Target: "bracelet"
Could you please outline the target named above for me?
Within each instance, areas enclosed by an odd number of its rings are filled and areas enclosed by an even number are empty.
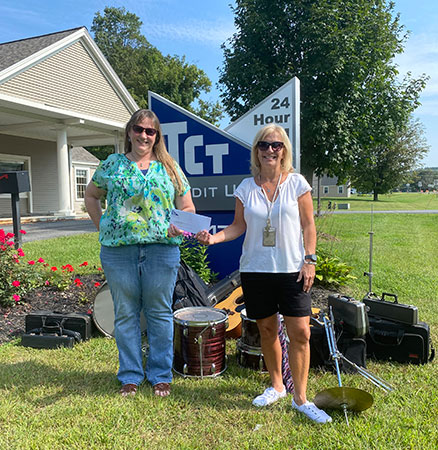
[[[305,264],[314,265],[316,266],[317,263],[316,262],[304,260],[304,262]]]

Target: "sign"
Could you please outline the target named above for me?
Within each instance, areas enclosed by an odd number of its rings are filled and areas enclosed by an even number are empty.
[[[149,92],[149,107],[156,114],[160,121],[164,138],[169,152],[179,164],[186,175],[192,188],[192,195],[197,213],[209,216],[212,220],[210,232],[215,233],[228,226],[233,220],[234,216],[235,200],[233,196],[234,191],[242,179],[250,176],[250,146],[236,137],[218,128],[157,94]],[[224,277],[238,268],[243,237],[233,241],[208,248],[211,269]]]
[[[296,172],[300,172],[300,87],[298,78],[294,77],[268,97],[227,127],[224,130],[251,145],[255,136],[259,129],[268,124],[277,124],[282,126],[288,135],[292,144],[293,154],[293,166]]]

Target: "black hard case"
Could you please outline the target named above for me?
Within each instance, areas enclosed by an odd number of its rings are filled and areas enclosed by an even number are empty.
[[[388,360],[403,363],[424,364],[433,360],[435,353],[430,336],[430,326],[424,322],[420,322],[414,325],[410,325],[369,316],[370,329],[366,337],[367,347],[367,356],[380,360]]]
[[[240,271],[236,270],[215,284],[211,287],[207,289],[206,293],[209,304],[214,305],[220,302],[229,296],[237,287],[241,286]]]
[[[68,336],[51,335],[41,334],[23,334],[21,340],[21,344],[26,347],[36,348],[41,349],[53,349],[62,347],[73,348],[75,341],[74,337]]]
[[[355,337],[363,337],[368,331],[369,326],[367,313],[365,304],[358,301],[353,298],[340,295],[341,294],[333,294],[328,296],[328,306],[332,308],[335,324],[340,326],[348,333],[349,333]]]
[[[26,333],[34,329],[43,328],[49,332],[51,328],[55,333],[60,327],[68,330],[75,331],[80,333],[82,340],[87,340],[91,338],[92,332],[92,320],[91,316],[85,313],[74,312],[70,313],[65,313],[54,311],[49,311],[39,310],[25,316],[25,329]]]
[[[398,303],[397,295],[388,293],[382,293],[382,297],[380,298],[371,293],[366,295],[363,300],[363,301],[368,308],[368,315],[377,317],[410,325],[414,325],[419,323],[418,316],[418,309],[416,306],[403,304]],[[385,297],[393,297],[394,302],[385,300]]]

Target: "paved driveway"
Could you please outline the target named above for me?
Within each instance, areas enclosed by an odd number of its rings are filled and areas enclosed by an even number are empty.
[[[42,240],[71,235],[93,232],[95,232],[96,228],[90,219],[73,219],[71,220],[42,221],[27,223],[22,223],[21,228],[27,233],[22,236],[22,243],[38,240]],[[13,232],[13,224],[8,225],[0,225],[6,232]]]

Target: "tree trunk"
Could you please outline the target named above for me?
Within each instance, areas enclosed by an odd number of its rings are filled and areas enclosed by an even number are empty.
[[[378,193],[374,191],[373,194],[373,201],[378,201]]]

